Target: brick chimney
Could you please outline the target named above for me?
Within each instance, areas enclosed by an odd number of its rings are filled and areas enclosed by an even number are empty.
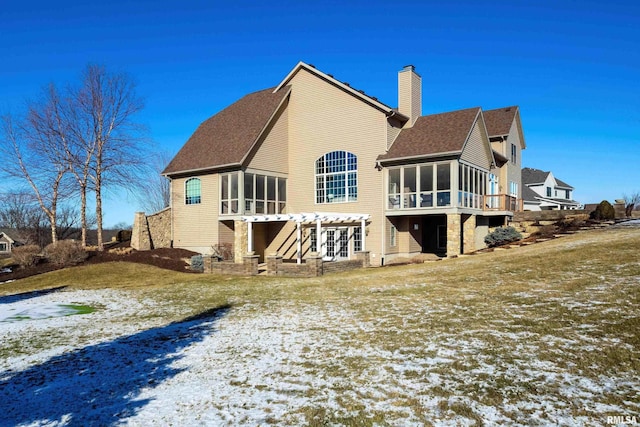
[[[421,76],[416,73],[414,65],[406,65],[402,70],[398,72],[398,109],[400,113],[409,117],[409,121],[405,124],[404,128],[408,128],[412,127],[418,117],[422,115],[422,97]]]

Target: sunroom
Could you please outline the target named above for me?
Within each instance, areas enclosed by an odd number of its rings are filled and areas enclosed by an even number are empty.
[[[488,184],[496,178],[487,170],[461,160],[440,161],[387,167],[387,180],[386,211],[387,215],[394,215],[410,213],[447,213],[453,209],[474,210],[492,210],[494,194],[487,194],[489,190],[496,189]]]
[[[287,189],[287,180],[286,175],[269,173],[251,170],[241,170],[220,174],[220,215],[235,215],[254,214],[265,215],[282,214],[286,212]]]

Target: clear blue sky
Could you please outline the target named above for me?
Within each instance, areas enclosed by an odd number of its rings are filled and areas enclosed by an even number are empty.
[[[299,60],[305,61],[392,106],[397,106],[397,71],[407,64],[414,64],[423,79],[423,115],[481,105],[486,109],[519,104],[528,149],[523,153],[523,165],[548,170],[575,187],[575,198],[582,203],[612,200],[640,189],[640,2],[634,1],[405,1],[175,1],[45,2],[7,1],[0,10],[0,111],[15,110],[50,81],[63,85],[76,79],[89,61],[131,73],[138,82],[138,93],[146,99],[146,108],[138,119],[149,126],[155,144],[176,152],[201,122],[247,93],[277,85]],[[137,202],[115,195],[107,202],[105,223],[132,222]]]

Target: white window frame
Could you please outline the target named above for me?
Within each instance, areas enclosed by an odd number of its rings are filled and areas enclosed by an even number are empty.
[[[343,150],[335,150],[324,154],[316,160],[314,166],[315,204],[338,203],[343,203],[356,202],[358,198],[358,177],[357,156],[350,152]],[[327,192],[327,186],[328,182],[338,180],[342,175],[344,183],[344,198],[336,198]],[[341,159],[335,157],[340,156],[342,152],[344,156],[343,168],[341,168]],[[328,171],[330,167],[334,167],[338,169],[337,171]],[[328,162],[340,162],[332,165],[328,166]]]
[[[389,241],[390,243],[390,247],[397,247],[397,228],[393,225],[391,225],[390,228],[390,237]]]
[[[355,226],[353,229],[352,233],[353,239],[353,249],[354,253],[362,251],[362,227]]]
[[[241,198],[241,185],[245,184],[241,180],[241,171],[235,171],[226,173],[220,174],[219,185],[220,193],[220,215],[237,215],[241,213],[241,207],[244,208],[244,206],[240,206]],[[233,197],[233,179],[234,175],[236,180],[235,197]],[[226,177],[226,197],[224,197],[225,189],[224,191],[225,179]],[[235,203],[235,213],[233,209],[234,201]],[[227,204],[225,210],[225,203]]]
[[[254,194],[247,194],[243,191],[242,197],[243,201],[242,205],[243,209],[243,214],[280,214],[285,213],[286,208],[287,190],[287,178],[273,175],[269,175],[252,171],[246,171],[242,174],[243,178],[243,190],[246,186],[245,184],[249,174],[252,181],[251,187]],[[263,178],[263,199],[257,199],[259,177]],[[273,198],[269,198],[269,180],[273,178],[274,188]],[[258,203],[262,203],[262,211],[257,209]],[[250,202],[249,209],[247,207],[247,202]],[[285,186],[281,187],[282,183]],[[270,206],[273,208],[270,211]]]
[[[202,203],[202,179],[194,177],[187,179],[184,183],[184,205],[196,205]],[[198,196],[189,196],[189,182],[198,182]],[[190,201],[190,198],[197,199]]]
[[[519,192],[518,183],[514,182],[515,181],[510,181],[509,184],[509,195],[514,197],[518,197]]]

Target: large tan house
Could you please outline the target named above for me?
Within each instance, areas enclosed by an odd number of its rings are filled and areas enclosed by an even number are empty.
[[[236,259],[252,251],[263,261],[266,255],[277,253],[290,262],[301,262],[313,252],[321,253],[325,260],[353,259],[358,252],[369,251],[371,265],[382,265],[396,257],[430,253],[451,256],[483,248],[483,239],[491,227],[502,225],[521,205],[521,151],[526,148],[517,106],[486,111],[478,107],[422,117],[421,78],[412,65],[398,72],[398,108],[393,108],[302,61],[275,87],[247,95],[202,123],[162,173],[171,180],[171,229],[173,246],[209,254],[216,245],[233,243]]]

